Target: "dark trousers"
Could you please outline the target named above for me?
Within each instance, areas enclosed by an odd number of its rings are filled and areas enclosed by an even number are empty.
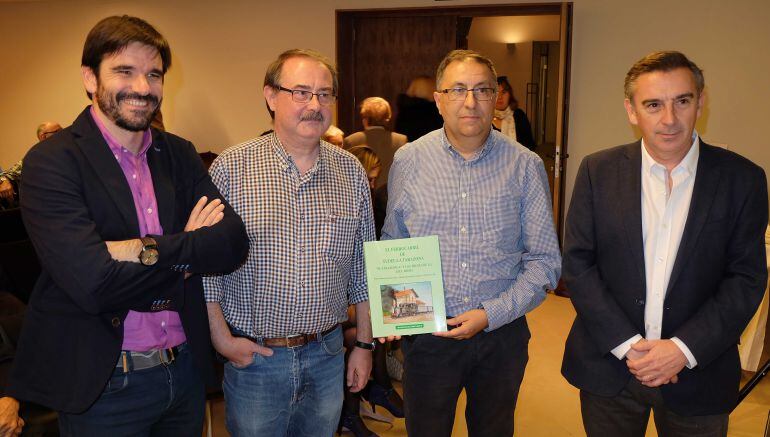
[[[436,436],[447,437],[451,436],[458,396],[464,387],[467,395],[466,419],[469,437],[489,436],[494,437],[512,436],[514,431],[514,411],[519,390],[528,358],[527,352],[530,335],[525,318],[522,317],[491,332],[481,332],[466,340],[447,339],[427,334],[405,337],[402,342],[404,357],[404,395],[407,433],[411,436],[429,437]]]
[[[62,436],[104,436],[109,437],[132,436],[200,436],[203,428],[205,397],[204,383],[195,368],[189,349],[185,348],[179,352],[175,361],[169,365],[160,365],[147,369],[123,373],[122,369],[116,369],[101,395],[93,405],[82,414],[59,413],[59,423]]]
[[[631,378],[628,384],[618,395],[611,397],[600,396],[581,390],[580,394],[583,423],[588,437],[607,437],[611,436],[644,437],[651,409],[654,413],[655,426],[660,437],[727,437],[728,413],[705,416],[680,416],[666,408],[660,389],[643,386],[636,378]]]

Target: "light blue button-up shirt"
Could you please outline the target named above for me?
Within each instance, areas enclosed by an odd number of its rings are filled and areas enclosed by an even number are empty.
[[[399,149],[394,158],[389,177],[389,198],[382,239],[391,239],[439,235],[447,315],[455,316],[478,307],[486,310],[490,331],[511,322],[538,306],[545,299],[545,290],[555,288],[561,271],[561,258],[553,223],[549,186],[540,156],[493,130],[482,147],[473,158],[466,160],[451,146],[443,129],[438,129]]]

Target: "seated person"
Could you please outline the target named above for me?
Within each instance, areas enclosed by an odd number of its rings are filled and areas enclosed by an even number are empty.
[[[22,323],[25,305],[11,293],[0,287],[0,436],[15,436],[20,433],[24,425],[24,421],[19,415],[19,402],[15,399],[4,395],[8,377]],[[6,282],[3,278],[2,282]]]

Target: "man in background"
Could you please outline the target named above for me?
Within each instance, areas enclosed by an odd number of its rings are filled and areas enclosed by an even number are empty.
[[[406,136],[401,134],[389,131],[387,127],[392,115],[390,104],[385,99],[378,97],[369,97],[362,102],[360,112],[364,131],[356,132],[345,138],[345,148],[349,149],[356,146],[364,145],[372,149],[381,161],[381,171],[376,181],[374,189],[380,188],[387,183],[389,171],[396,150],[407,142]]]

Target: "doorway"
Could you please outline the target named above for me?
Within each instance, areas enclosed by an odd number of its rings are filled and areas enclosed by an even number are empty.
[[[530,119],[537,144],[536,151],[543,159],[551,188],[555,226],[561,241],[563,211],[561,199],[564,191],[562,180],[566,159],[572,7],[572,3],[552,3],[548,4],[442,7],[371,10],[336,10],[337,64],[340,75],[340,86],[337,109],[337,124],[347,134],[363,129],[357,113],[360,102],[370,96],[381,96],[390,102],[396,118],[396,102],[400,94],[404,93],[411,80],[418,76],[434,76],[437,65],[448,51],[459,48],[475,49],[491,58],[499,70],[498,74],[516,78],[511,83],[522,108]],[[545,46],[547,64],[539,57]],[[483,43],[478,34],[488,34]],[[531,32],[522,34],[522,28],[530,28]],[[544,79],[540,72],[548,69]]]

